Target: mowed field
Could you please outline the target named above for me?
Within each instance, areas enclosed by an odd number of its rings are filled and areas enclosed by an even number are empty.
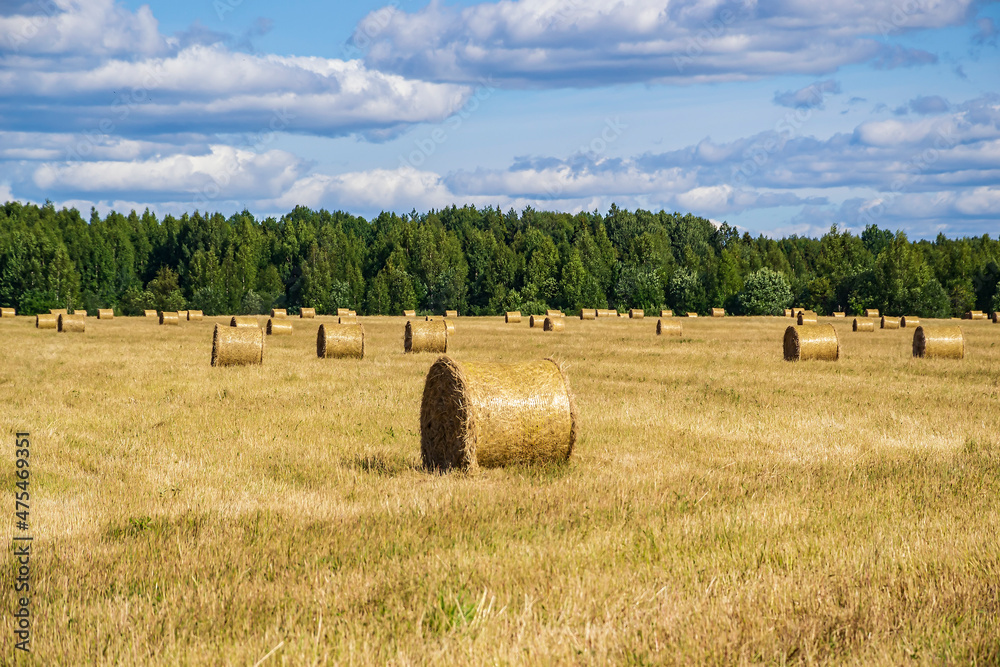
[[[850,319],[834,321],[842,343],[840,362],[783,362],[782,335],[791,318],[683,319],[683,338],[656,337],[656,320],[567,321],[565,332],[550,333],[494,318],[459,318],[448,352],[461,361],[525,361],[551,356],[564,363],[579,411],[579,438],[569,464],[435,475],[420,466],[419,410],[424,377],[437,355],[403,355],[404,318],[365,317],[366,357],[363,361],[320,360],[314,352],[318,320],[294,320],[294,335],[269,338],[262,367],[210,368],[213,317],[171,328],[143,318],[88,319],[85,335],[34,330],[33,318],[0,319],[0,421],[8,439],[1,462],[4,543],[14,532],[14,432],[31,431],[34,651],[17,664],[253,665],[278,646],[263,664],[634,664],[782,662],[873,664],[1000,662],[1000,325],[962,321],[968,352],[962,361],[911,358],[912,329],[852,334]],[[13,663],[14,558],[6,546],[2,600],[4,619],[1,664]]]

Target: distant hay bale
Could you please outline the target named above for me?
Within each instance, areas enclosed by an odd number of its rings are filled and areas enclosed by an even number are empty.
[[[551,331],[556,332],[565,330],[565,318],[556,316],[557,317],[545,317],[543,325],[543,331]]]
[[[449,332],[445,321],[440,319],[427,321],[407,321],[404,334],[404,353],[410,353],[430,352],[443,353],[447,352]]]
[[[415,310],[404,310],[403,313],[404,317],[414,317],[417,315],[416,314]]]
[[[881,329],[888,329],[892,330],[900,328],[900,319],[898,318],[882,316],[881,319]]]
[[[547,317],[560,317],[565,315],[561,310],[549,309],[545,311]]]
[[[793,309],[784,309],[784,316],[786,317],[790,317],[794,316],[794,312]]]
[[[179,325],[180,318],[178,312],[173,312],[165,311],[159,313],[159,325]]]
[[[806,325],[814,325],[818,323],[818,317],[815,312],[803,310],[798,313],[797,319],[797,323],[799,326]]]
[[[57,329],[57,316],[49,314],[38,314],[36,317],[36,321],[35,325],[37,329]]]
[[[692,318],[696,318],[698,317],[698,313],[694,312],[688,312],[687,314],[686,312],[686,317]]]
[[[852,327],[854,332],[875,332],[875,322],[873,319],[865,318],[854,318]]]
[[[77,332],[81,333],[85,332],[86,326],[86,322],[85,318],[79,315],[64,314],[60,314],[57,319],[57,328],[58,332]]]
[[[16,315],[16,310],[13,308],[0,308],[0,317],[5,318],[14,318]]]
[[[912,348],[913,357],[926,358],[943,358],[960,359],[964,358],[965,346],[964,336],[960,327],[956,325],[947,325],[926,329],[922,326],[917,327],[914,333]]]
[[[364,340],[364,330],[362,325],[358,323],[346,324],[333,324],[320,324],[317,336],[317,357],[322,358],[352,358],[363,359],[365,347]]]
[[[113,309],[98,309],[97,316],[99,320],[110,319],[114,319],[114,313]]]
[[[289,335],[293,333],[293,327],[291,322],[286,319],[278,318],[269,318],[266,325],[266,335]]]
[[[844,318],[846,317],[846,313],[842,311],[834,311],[831,315],[835,318]]]
[[[665,310],[661,310],[660,317],[663,318],[673,317],[673,313],[672,310],[666,309]]]
[[[864,317],[869,318],[879,318],[880,314],[878,309],[864,309]]]
[[[351,314],[338,317],[338,324],[355,324],[358,322],[356,314]]]
[[[312,319],[316,318],[316,312],[315,308],[306,307],[302,307],[300,310],[300,319]]]
[[[903,328],[913,328],[920,325],[920,318],[913,316],[903,316],[900,320],[900,326]]]
[[[353,310],[350,310],[348,314],[350,316],[352,316],[357,317],[357,312]]]
[[[596,309],[587,309],[585,308],[580,310],[580,320],[595,320],[597,316],[597,312]]]
[[[992,316],[992,320],[994,324],[1000,323],[1000,312],[994,312]]]
[[[337,316],[346,316],[351,314],[351,310],[347,308],[338,308],[337,311]]]
[[[454,334],[456,329],[456,326],[453,320],[448,319],[444,320],[449,335]]]
[[[188,321],[200,321],[204,318],[203,311],[199,310],[187,310],[187,317]]]
[[[670,336],[682,336],[682,324],[676,320],[668,320],[660,319],[657,321],[656,332],[657,335]]]
[[[457,310],[446,310],[444,316],[447,318],[456,318],[459,316]]]
[[[724,317],[726,314],[724,308],[711,308],[711,317]]]
[[[272,319],[279,318],[287,318],[287,309],[272,308],[271,311],[270,316]]]
[[[613,317],[617,317],[618,315],[617,311],[612,309],[597,309],[597,318]]]
[[[644,319],[644,309],[630,309],[628,314],[630,319]]]
[[[835,329],[832,324],[817,325],[804,327],[788,326],[785,331],[783,343],[785,361],[800,361],[811,360],[834,361],[839,360],[839,340]]]
[[[214,326],[211,366],[259,365],[263,362],[265,343],[265,331],[259,327],[226,327],[220,324]]]
[[[966,314],[969,316],[964,319],[979,320],[985,320],[989,317],[982,311],[970,311]]]
[[[187,319],[188,311],[184,310],[186,311],[176,311],[178,316],[179,321],[186,321]]]
[[[521,313],[518,311],[509,311],[505,313],[505,323],[521,323]]]
[[[445,472],[456,468],[462,470],[520,464],[546,464],[563,462],[569,459],[577,438],[578,419],[572,394],[565,374],[558,364],[551,359],[522,363],[460,363],[447,356],[442,356],[433,364],[426,377],[421,406],[421,453],[424,466],[430,470]]]
[[[253,316],[233,316],[230,321],[230,327],[235,328],[260,328],[257,318]]]
[[[62,309],[50,309],[49,313],[56,316],[68,314],[68,310],[64,308]],[[154,313],[157,311],[153,311]]]
[[[144,310],[144,314],[143,312],[144,317],[147,317],[158,318],[158,311],[154,310]]]
[[[544,322],[544,318],[540,316],[531,315],[529,318],[529,328],[538,328],[542,327]]]

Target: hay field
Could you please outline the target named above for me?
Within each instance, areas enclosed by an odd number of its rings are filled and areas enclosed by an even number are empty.
[[[562,333],[503,323],[503,318],[460,318],[448,352],[460,360],[524,361],[553,356],[565,364],[580,415],[580,436],[568,466],[484,470],[475,476],[426,474],[420,467],[419,409],[424,377],[436,354],[403,354],[403,318],[365,318],[365,360],[318,359],[315,346],[318,325],[336,318],[296,321],[292,336],[268,337],[263,367],[210,368],[213,317],[168,328],[148,318],[91,319],[84,335],[37,331],[32,318],[0,319],[2,426],[9,439],[1,464],[4,543],[13,532],[14,431],[32,432],[32,533],[35,537],[33,654],[18,664],[252,665],[280,645],[263,664],[624,664],[784,662],[881,663],[1000,662],[1000,324],[965,320],[967,355],[963,361],[911,358],[912,330],[851,333],[851,321],[829,319],[841,338],[840,362],[783,362],[782,335],[791,318],[683,318],[683,337],[655,336],[655,320],[568,318]],[[13,556],[4,553],[2,664],[10,664]]]

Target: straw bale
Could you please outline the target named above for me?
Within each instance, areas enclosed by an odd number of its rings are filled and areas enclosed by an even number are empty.
[[[842,311],[834,311],[831,315],[835,318],[844,318],[846,317],[846,313]]]
[[[447,319],[444,320],[449,335],[454,334],[456,329],[455,328],[456,326],[453,320]]]
[[[406,323],[404,335],[404,353],[432,352],[443,353],[447,352],[449,334],[446,321],[438,319],[423,322],[411,320]]]
[[[928,328],[921,326],[917,327],[914,333],[912,348],[913,357],[928,358],[943,358],[960,359],[964,358],[965,348],[964,336],[961,327],[956,325],[947,325]]]
[[[564,317],[564,313],[562,311],[553,309],[549,309],[545,311],[547,317]]]
[[[521,315],[520,311],[509,311],[505,313],[505,323],[521,323]]]
[[[0,308],[0,317],[5,318],[12,318],[16,316],[16,312],[14,308]]]
[[[97,314],[98,319],[102,320],[105,319],[114,319],[114,313],[113,309],[98,309]]]
[[[272,319],[279,318],[287,318],[287,309],[272,308],[271,311],[270,316]]]
[[[682,336],[682,324],[676,320],[668,320],[660,319],[657,321],[656,332],[657,335],[672,336]]]
[[[806,325],[814,325],[818,323],[818,315],[813,311],[802,310],[798,314],[797,319],[797,323],[799,326]]]
[[[447,356],[442,356],[433,364],[426,377],[421,407],[421,452],[424,465],[429,470],[442,471],[522,464],[556,463],[568,460],[577,438],[578,418],[573,398],[566,375],[556,362],[550,359],[521,363],[460,363]]]
[[[868,318],[854,318],[852,327],[854,332],[875,332],[875,320]]]
[[[230,326],[234,328],[260,328],[259,322],[255,316],[233,316],[230,321]]]
[[[187,315],[188,321],[202,321],[204,316],[203,311],[199,310],[188,310]]]
[[[554,331],[552,332],[563,331],[565,328],[565,317],[545,317],[543,325],[543,331]]]
[[[879,318],[880,314],[878,309],[864,309],[864,317],[869,318]]]
[[[449,318],[456,318],[459,316],[457,310],[446,310],[444,316],[444,317]]]
[[[711,317],[724,317],[726,314],[724,308],[716,308],[712,307],[711,310]]]
[[[360,323],[340,324],[329,323],[320,325],[317,336],[317,357],[322,358],[355,358],[360,359],[364,358],[365,336],[363,327]]]
[[[416,314],[415,310],[404,310],[402,314],[406,317],[414,317],[417,315]]]
[[[616,310],[610,309],[597,309],[597,318],[610,317],[617,317],[618,314]]]
[[[686,317],[692,318],[696,318],[698,317],[698,313],[694,312],[688,312],[687,314],[686,312]]]
[[[38,314],[36,317],[36,328],[41,329],[57,329],[57,316],[50,314]]]
[[[347,308],[338,308],[337,311],[337,316],[347,316],[351,314],[351,310]]]
[[[994,324],[1000,323],[1000,312],[994,312],[992,316],[992,320]]]
[[[835,329],[832,324],[819,324],[812,326],[804,327],[788,326],[785,332],[783,341],[784,357],[785,361],[799,361],[812,360],[835,361],[839,359],[839,340]]]
[[[85,318],[79,315],[71,314],[60,314],[57,319],[57,330],[60,332],[85,332],[86,324]]]
[[[188,311],[184,310],[186,311],[176,311],[178,316],[179,321],[186,321],[187,317]]]
[[[630,319],[644,319],[644,309],[630,309],[628,314]]]
[[[881,329],[900,329],[900,318],[882,316],[881,319]]]
[[[149,317],[158,318],[158,311],[154,310],[144,310],[144,314],[143,312],[144,317]]]
[[[580,310],[580,320],[595,320],[597,317],[597,309],[587,309],[585,308]]]
[[[920,318],[913,316],[903,316],[900,320],[900,326],[903,328],[913,328],[920,325]]]
[[[338,317],[338,324],[355,324],[358,322],[356,314],[349,314],[351,315],[346,315]]]
[[[541,328],[544,323],[544,319],[542,316],[531,315],[529,318],[529,328]]]
[[[316,317],[316,312],[315,308],[306,307],[302,307],[300,310],[300,318],[305,319],[312,319]]]
[[[259,327],[226,327],[217,323],[214,328],[211,363],[212,367],[221,366],[246,365],[260,365],[263,361],[265,346],[265,331]]]
[[[180,319],[178,312],[161,312],[159,318],[159,325],[179,325]]]
[[[665,310],[661,310],[660,317],[662,318],[673,317],[673,313],[672,310],[666,309]]]
[[[68,310],[64,308],[62,309],[50,309],[49,313],[56,316],[68,314]]]
[[[266,335],[291,335],[293,332],[292,322],[281,318],[269,318],[266,325]]]
[[[784,309],[784,316],[789,317],[793,317],[794,313],[793,309]]]

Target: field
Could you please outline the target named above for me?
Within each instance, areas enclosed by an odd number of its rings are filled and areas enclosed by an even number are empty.
[[[1000,324],[962,322],[968,349],[963,361],[912,359],[912,330],[851,333],[851,319],[835,321],[841,344],[840,362],[783,362],[781,338],[790,318],[685,319],[683,338],[655,337],[655,320],[567,321],[565,332],[547,333],[494,318],[460,318],[448,352],[461,360],[521,361],[553,356],[565,364],[578,406],[580,436],[569,465],[435,475],[420,468],[419,408],[424,376],[436,355],[402,355],[403,318],[364,317],[367,357],[361,361],[319,360],[314,353],[318,320],[294,321],[294,335],[269,338],[263,367],[210,368],[213,318],[170,328],[142,318],[88,319],[85,335],[35,331],[32,318],[0,319],[2,426],[9,439],[1,461],[4,542],[14,533],[14,432],[29,430],[32,437],[33,653],[16,664],[253,665],[271,652],[263,664],[637,664],[774,662],[881,664],[958,662],[996,665],[1000,655]],[[12,664],[13,557],[5,550],[1,664]]]

